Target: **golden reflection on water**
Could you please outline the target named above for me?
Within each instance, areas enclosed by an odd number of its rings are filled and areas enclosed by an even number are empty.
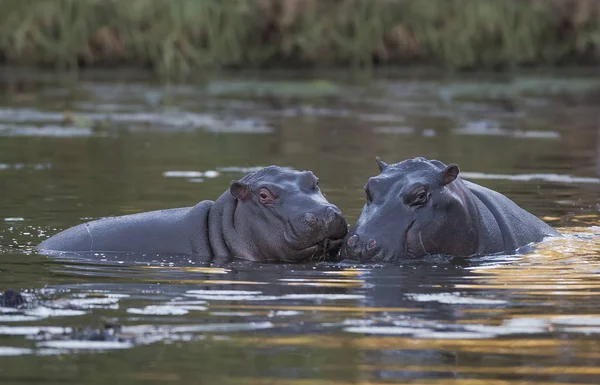
[[[459,339],[427,338],[387,337],[372,337],[357,335],[324,336],[308,335],[306,336],[278,337],[242,337],[232,338],[230,342],[242,345],[263,346],[306,346],[324,348],[350,348],[360,350],[396,349],[409,350],[439,349],[456,352],[499,353],[504,350],[513,354],[523,354],[539,356],[554,356],[558,354],[560,349],[566,346],[579,348],[583,351],[590,348],[597,349],[596,342],[583,340],[577,341],[564,341],[553,339],[469,339],[463,338]]]
[[[600,274],[600,227],[575,227],[558,229],[566,237],[551,239],[537,245],[534,251],[519,258],[512,264],[500,264],[492,266],[475,267],[470,271],[478,275],[463,278],[473,280],[473,284],[458,284],[454,287],[461,289],[481,289],[518,290],[519,294],[553,296],[592,296],[600,295]],[[586,219],[592,217],[598,221],[598,216],[585,215]]]
[[[427,372],[448,372],[450,368],[452,372],[459,374],[505,374],[528,375],[545,375],[568,374],[583,375],[600,374],[600,368],[587,366],[563,366],[543,367],[521,366],[485,367],[455,366],[450,367],[446,366],[414,365],[359,365],[359,368],[364,371],[384,370],[389,371]]]
[[[564,382],[527,381],[510,381],[483,379],[481,380],[472,378],[468,379],[452,379],[411,380],[407,383],[414,385],[501,385],[564,385]],[[284,380],[260,378],[262,379],[236,379],[234,383],[242,385],[332,385],[387,385],[398,384],[401,382],[385,382],[357,381],[349,382],[321,380]],[[588,385],[584,383],[570,383],[573,385]]]
[[[357,381],[348,382],[333,380],[307,379],[281,379],[267,378],[253,379],[237,378],[228,383],[233,383],[243,385],[351,385],[389,385],[403,383],[409,383],[412,385],[562,385],[566,384],[562,382],[532,381],[523,381],[517,380],[513,381],[490,379],[463,379],[465,378],[456,379],[452,378],[448,379],[409,379],[405,382],[390,382],[361,380]],[[571,385],[587,385],[591,383],[574,383],[570,382]],[[450,370],[451,374],[455,372]]]
[[[350,382],[335,380],[311,379],[290,379],[268,378],[237,378],[233,378],[223,379],[220,383],[224,384],[255,385],[362,385],[389,385],[403,383],[409,383],[412,385],[563,385],[566,383],[547,381],[512,381],[492,379],[453,378],[443,379],[409,379],[405,382],[396,381],[392,382],[361,380],[354,380]],[[146,381],[161,382],[182,381],[182,376],[175,373],[148,372],[146,371],[136,373],[130,376],[134,379],[140,379]],[[415,371],[428,370],[435,372],[435,367],[405,367],[408,369],[398,368],[397,370]],[[465,372],[449,367],[440,371],[454,374],[465,373],[481,373],[479,372]],[[587,385],[590,383],[579,383],[568,382],[572,385]],[[369,370],[368,366],[360,366],[360,369]],[[584,369],[583,372],[578,374],[587,374]],[[580,368],[566,367],[572,369],[578,369]],[[394,370],[392,367],[385,370]],[[562,367],[557,367],[557,369],[562,369]],[[540,374],[535,372],[531,374]]]
[[[368,269],[356,268],[344,268],[343,270],[327,271],[323,271],[322,274],[329,275],[337,275],[350,277],[354,277],[362,275],[364,272],[368,271]]]

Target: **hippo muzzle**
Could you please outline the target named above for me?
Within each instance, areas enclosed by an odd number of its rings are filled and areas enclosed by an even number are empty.
[[[357,227],[347,234],[342,244],[342,255],[347,258],[363,262],[390,262],[408,257],[410,253],[408,249],[410,235],[410,231],[415,221],[411,220],[403,226],[405,230],[399,232],[395,237],[380,231],[373,231],[365,228]]]
[[[293,220],[289,222],[284,234],[287,243],[294,249],[300,251],[310,252],[316,255],[329,255],[328,251],[338,251],[348,230],[347,223],[340,210],[334,205],[328,205],[324,208],[317,211],[304,213]]]

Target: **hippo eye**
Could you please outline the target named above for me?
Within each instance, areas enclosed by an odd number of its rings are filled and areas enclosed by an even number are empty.
[[[259,192],[259,199],[262,204],[271,204],[274,202],[274,198],[270,191],[264,188],[261,188]]]
[[[412,203],[414,205],[418,205],[426,203],[428,199],[428,195],[426,191],[422,190],[418,193],[417,193]]]

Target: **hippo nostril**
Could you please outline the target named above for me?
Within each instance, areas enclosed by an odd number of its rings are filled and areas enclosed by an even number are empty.
[[[376,247],[376,243],[375,239],[370,239],[367,244],[367,249],[370,250],[374,249]]]
[[[358,239],[358,236],[356,235],[352,235],[347,241],[348,247],[349,245],[351,247],[355,245]]]
[[[307,213],[303,215],[303,220],[306,225],[311,226],[311,227],[316,225],[317,224],[317,220],[315,215],[311,213]]]

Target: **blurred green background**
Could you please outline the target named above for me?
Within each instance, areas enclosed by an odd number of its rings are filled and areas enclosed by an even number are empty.
[[[3,0],[0,4],[0,63],[7,65],[28,65],[65,69],[128,66],[150,68],[164,77],[186,77],[203,74],[207,70],[230,68],[309,67],[334,67],[367,68],[392,65],[425,65],[450,69],[508,69],[527,66],[596,65],[600,62],[600,2],[595,0],[514,0],[491,1],[469,0],[107,0]]]

